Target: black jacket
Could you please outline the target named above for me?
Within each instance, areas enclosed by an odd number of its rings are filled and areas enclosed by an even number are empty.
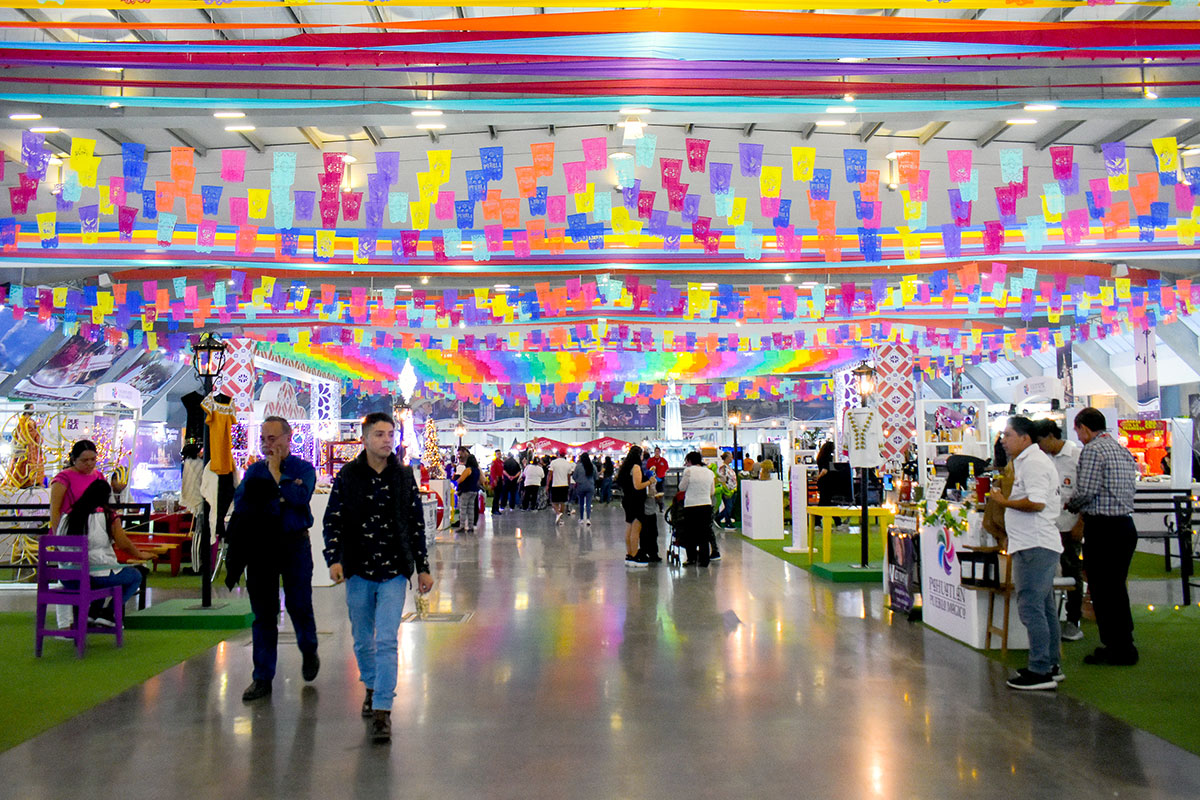
[[[328,565],[340,563],[347,578],[359,573],[368,554],[364,548],[364,514],[369,505],[368,498],[371,470],[364,451],[355,460],[344,465],[335,478],[324,519],[325,559]],[[395,456],[391,454],[383,474],[390,480],[394,505],[395,523],[402,554],[399,570],[408,579],[414,573],[429,573],[430,569],[426,545],[424,515],[421,497],[411,469],[402,465]]]

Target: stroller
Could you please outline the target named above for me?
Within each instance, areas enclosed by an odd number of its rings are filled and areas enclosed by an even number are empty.
[[[681,566],[685,549],[680,530],[684,523],[684,516],[683,493],[679,491],[664,516],[669,532],[669,541],[667,555],[667,561],[670,566]]]

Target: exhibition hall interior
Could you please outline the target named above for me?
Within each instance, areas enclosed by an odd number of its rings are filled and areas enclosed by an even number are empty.
[[[11,0],[0,6],[0,643],[0,780],[8,797],[224,797],[763,798],[786,793],[825,798],[1200,797],[1200,582],[1194,575],[1200,472],[1200,13],[1196,0],[676,0],[455,5],[439,0]]]

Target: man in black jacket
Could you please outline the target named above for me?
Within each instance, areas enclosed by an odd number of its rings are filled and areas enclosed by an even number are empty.
[[[342,468],[334,481],[324,521],[325,557],[334,583],[345,582],[356,659],[366,694],[361,713],[373,717],[371,736],[377,742],[390,741],[390,716],[398,669],[398,633],[408,581],[416,571],[418,589],[423,595],[433,588],[426,548],[422,502],[411,470],[395,457],[395,422],[387,413],[371,413],[362,422],[363,453]]]

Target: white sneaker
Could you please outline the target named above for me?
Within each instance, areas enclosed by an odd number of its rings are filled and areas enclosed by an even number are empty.
[[[556,525],[561,523],[562,517],[562,513],[556,513],[555,522]]]
[[[1061,639],[1067,641],[1077,641],[1084,638],[1084,634],[1079,627],[1069,622],[1062,623],[1061,634]]]

